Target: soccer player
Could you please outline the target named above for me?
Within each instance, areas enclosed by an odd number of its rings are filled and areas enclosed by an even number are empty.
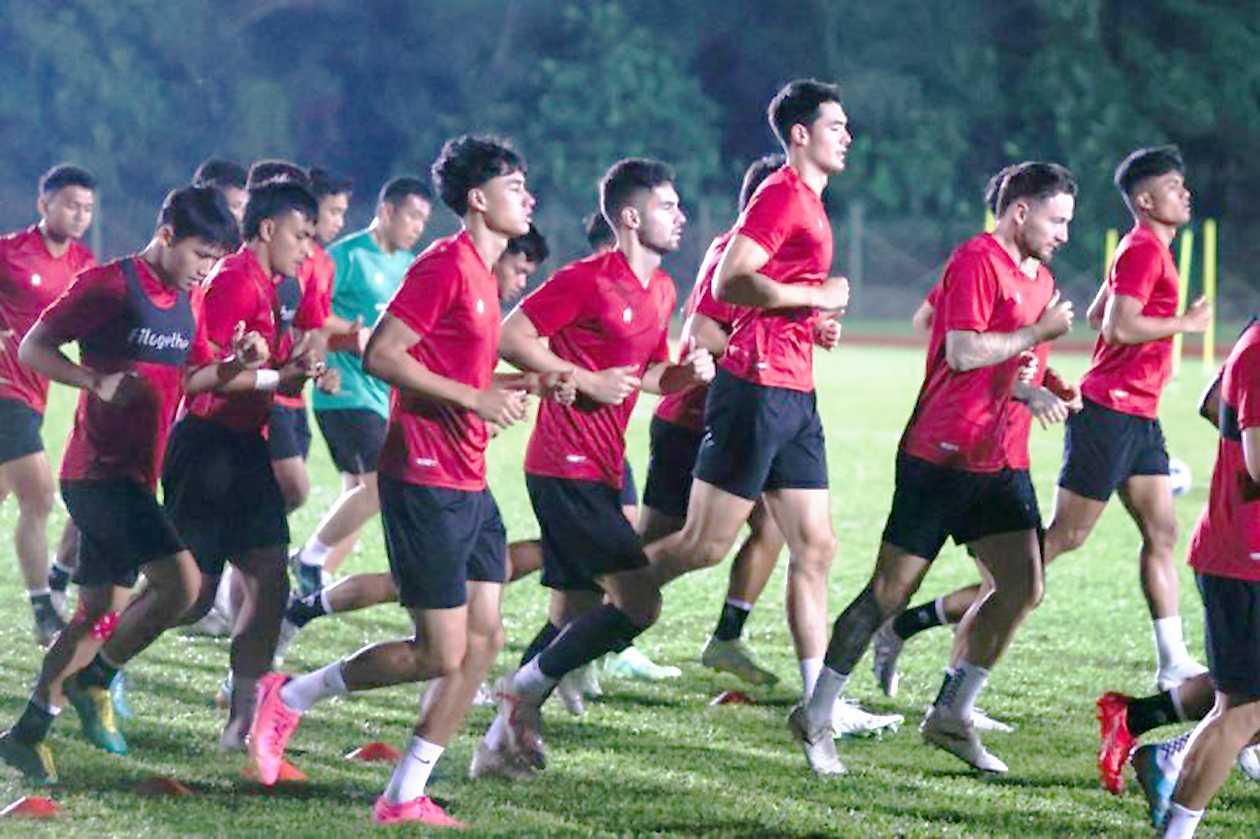
[[[616,247],[616,237],[608,222],[598,209],[586,217],[584,224],[585,236],[592,254],[597,255],[605,253]]]
[[[929,349],[927,374],[897,454],[895,494],[871,580],[836,620],[822,673],[808,702],[794,708],[787,723],[815,773],[843,774],[830,731],[831,709],[879,625],[900,610],[919,585],[947,538],[970,545],[992,582],[990,593],[971,607],[960,627],[945,680],[920,729],[925,739],[984,772],[1003,773],[1007,766],[982,746],[971,719],[977,695],[1023,619],[1041,599],[1040,515],[1029,473],[1027,428],[1034,416],[1046,423],[1065,420],[1068,406],[1044,388],[1019,382],[1020,354],[1028,350],[1048,351],[1044,344],[1069,331],[1072,314],[1071,302],[1060,301],[1048,269],[1031,278],[1019,268],[1030,255],[1045,264],[1067,240],[1077,184],[1066,168],[1034,161],[1015,168],[1002,187],[996,230],[971,238],[954,252],[946,266]]]
[[[391,178],[380,190],[375,217],[369,226],[334,243],[328,250],[335,268],[330,327],[354,337],[358,347],[330,353],[327,364],[340,375],[340,388],[334,393],[316,391],[313,401],[316,417],[333,461],[342,477],[343,490],[292,562],[300,596],[309,595],[322,587],[322,569],[335,570],[353,546],[360,528],[379,511],[376,470],[387,427],[389,385],[363,371],[360,347],[365,346],[371,330],[414,259],[414,251],[431,214],[432,194],[427,184],[412,176]]]
[[[0,757],[35,781],[56,782],[56,770],[45,738],[67,698],[79,709],[86,734],[96,746],[125,755],[127,745],[114,724],[107,686],[85,678],[100,666],[93,658],[115,630],[152,639],[173,622],[194,602],[198,580],[195,562],[155,498],[155,490],[167,436],[182,392],[252,387],[255,373],[245,371],[266,359],[261,337],[240,332],[233,343],[234,361],[216,363],[205,341],[198,339],[188,292],[205,277],[216,260],[239,243],[239,228],[224,198],[213,188],[187,187],[169,194],[160,210],[155,236],[141,252],[83,272],[31,327],[21,347],[22,361],[40,374],[83,391],[61,468],[61,492],[80,533],[79,563],[74,577],[80,588],[78,611],[46,655],[32,697],[18,722],[0,738]],[[74,363],[60,351],[61,344],[78,340],[82,362]],[[144,594],[126,605],[139,572],[150,582]]]
[[[74,165],[60,164],[46,171],[39,180],[36,206],[41,220],[27,229],[0,237],[0,503],[11,493],[17,497],[18,515],[14,536],[15,550],[33,613],[34,635],[37,642],[46,647],[66,625],[54,606],[49,580],[47,524],[54,500],[54,483],[40,434],[49,385],[47,377],[26,367],[18,358],[19,344],[40,313],[67,288],[75,275],[96,263],[90,250],[79,241],[91,224],[95,202],[96,181],[88,171]]]
[[[671,168],[658,161],[632,157],[615,163],[600,181],[601,210],[616,233],[616,248],[564,266],[524,300],[504,323],[502,356],[519,368],[545,373],[573,372],[580,398],[571,406],[543,403],[525,457],[526,484],[541,531],[544,561],[542,583],[552,591],[548,620],[528,646],[520,668],[503,682],[499,713],[475,754],[469,775],[497,774],[518,778],[544,766],[540,729],[540,707],[562,677],[610,651],[623,649],[656,619],[661,599],[639,537],[620,509],[626,428],[640,389],[666,394],[709,380],[713,361],[706,350],[692,350],[677,365],[669,362],[668,325],[675,300],[673,281],[659,268],[664,255],[677,249],[685,222]]]
[[[247,183],[248,173],[240,164],[226,159],[211,157],[202,162],[194,172],[191,183],[195,186],[207,186],[215,188],[223,194],[234,217],[239,225],[243,223],[245,206],[248,200]]]
[[[1174,561],[1177,527],[1169,480],[1168,456],[1157,413],[1159,397],[1171,371],[1172,335],[1205,330],[1212,317],[1210,304],[1200,297],[1178,316],[1178,276],[1169,248],[1178,228],[1190,220],[1190,191],[1185,187],[1183,159],[1174,147],[1138,149],[1116,168],[1115,182],[1134,219],[1134,227],[1120,242],[1110,273],[1087,314],[1091,325],[1101,329],[1090,366],[1079,384],[1084,406],[1068,420],[1064,444],[1064,459],[1051,522],[1044,539],[1045,563],[1084,544],[1115,491],[1143,537],[1139,557],[1142,587],[1151,617],[1157,658],[1155,684],[1161,693],[1204,671],[1185,648],[1179,611],[1179,586]],[[958,619],[981,592],[976,584],[908,610],[877,640],[876,672],[881,684],[896,691],[896,658],[905,639],[922,630]]]

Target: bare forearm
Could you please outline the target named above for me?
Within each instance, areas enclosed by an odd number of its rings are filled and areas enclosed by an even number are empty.
[[[404,392],[465,409],[471,409],[476,395],[476,389],[435,373],[405,352],[390,354],[373,353],[369,352],[364,359],[365,371]]]
[[[35,340],[29,335],[23,340],[19,350],[19,361],[36,372],[58,383],[81,389],[92,389],[98,377],[94,370],[74,363],[58,347]]]
[[[1039,337],[1033,327],[1024,327],[1014,332],[981,332],[949,331],[946,336],[946,361],[953,370],[963,372],[999,364],[1040,343]]]
[[[1105,339],[1111,344],[1140,344],[1167,338],[1184,331],[1182,319],[1178,317],[1160,318],[1138,315],[1122,318],[1115,318],[1104,320],[1102,332]]]
[[[717,299],[726,303],[753,308],[768,309],[812,307],[815,303],[814,286],[802,284],[784,284],[758,273],[748,273],[719,278],[714,285],[714,294]]]
[[[246,391],[256,389],[257,374],[255,370],[248,369],[237,361],[224,361],[207,365],[188,371],[184,379],[184,393],[191,396],[210,391],[225,393]]]

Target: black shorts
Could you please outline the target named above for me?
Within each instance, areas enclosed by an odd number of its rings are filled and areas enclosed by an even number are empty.
[[[12,399],[0,399],[0,464],[7,463],[44,450],[41,434],[43,415],[22,402]]]
[[[694,476],[723,490],[750,500],[756,499],[762,492],[780,489],[827,489],[828,480],[824,435],[817,409],[815,393],[758,385],[736,377],[724,370],[719,370],[710,387],[705,408],[705,435],[697,456]]]
[[[502,583],[506,580],[506,532],[496,503],[489,490],[468,491],[411,484],[382,475],[378,480],[384,537],[391,574],[398,591],[401,605],[414,609],[445,609],[458,607],[467,603],[467,581]]]
[[[325,439],[331,457],[339,472],[347,474],[358,475],[376,472],[387,431],[387,421],[376,412],[366,409],[335,409],[316,412],[316,420]]]
[[[1035,492],[1028,471],[1007,469],[994,473],[977,473],[945,467],[899,452],[896,461],[896,482],[892,506],[881,540],[930,561],[936,557],[948,537],[952,537],[957,545],[963,545],[995,534],[1041,529],[1041,520]]]
[[[1112,410],[1085,399],[1082,410],[1067,419],[1064,441],[1064,457],[1058,484],[1062,487],[1082,496],[1106,502],[1115,490],[1132,476],[1169,475],[1169,457],[1159,421]]]
[[[540,476],[526,473],[526,486],[539,525],[543,558],[542,585],[552,589],[600,591],[596,577],[645,567],[648,563],[640,538],[623,513],[617,490],[601,482]]]
[[[311,443],[311,434],[305,407],[297,408],[275,404],[272,408],[269,419],[267,440],[271,460],[276,461],[299,457],[305,460],[308,456]]]
[[[635,478],[631,464],[627,457],[623,464],[623,481],[621,490],[619,496],[622,507],[638,507],[638,493]]]
[[[79,531],[77,565],[72,581],[82,586],[92,587],[111,585],[129,588],[135,585],[140,567],[151,561],[171,557],[185,548],[183,543],[152,492],[135,481],[124,479],[102,480],[62,480],[61,493],[71,518]]]
[[[650,427],[650,453],[648,471],[644,491],[644,505],[674,518],[686,518],[694,468],[703,433],[653,416]]]
[[[1241,580],[1196,572],[1196,581],[1203,599],[1205,614],[1205,641],[1209,669],[1217,690],[1231,695],[1260,700],[1260,582]]]
[[[224,563],[254,549],[288,545],[290,539],[285,502],[271,466],[267,443],[258,431],[236,431],[189,414],[179,421],[172,430],[163,466],[162,482],[165,508],[178,533],[192,551],[200,569],[207,575],[216,576],[223,573]]]

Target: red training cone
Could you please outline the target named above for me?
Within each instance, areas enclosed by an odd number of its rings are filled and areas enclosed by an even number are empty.
[[[743,704],[750,705],[757,703],[743,692],[731,690],[725,690],[713,698],[709,703],[710,706],[734,704]]]
[[[153,797],[186,797],[194,794],[191,789],[176,779],[165,776],[151,776],[134,785],[132,790],[135,794]]]
[[[389,744],[378,741],[374,741],[352,751],[346,755],[346,759],[368,762],[397,762],[401,757],[401,752]]]
[[[306,774],[288,761],[282,759],[277,779],[278,782],[305,782],[309,779]],[[256,766],[250,761],[242,771],[242,776],[249,780],[256,781],[260,780]]]
[[[60,807],[50,798],[35,796],[25,796],[11,803],[0,812],[0,817],[9,817],[39,819],[46,819],[56,817],[60,812]]]

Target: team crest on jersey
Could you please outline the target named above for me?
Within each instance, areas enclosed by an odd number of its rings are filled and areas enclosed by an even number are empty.
[[[477,299],[475,306],[476,311],[478,315],[485,314],[485,304],[483,299]]]
[[[374,274],[372,278],[373,282],[377,285],[381,285],[385,282],[385,278],[383,273],[378,271]]]
[[[633,316],[633,312],[631,307],[627,306],[624,310],[622,315],[624,323],[631,323]]]
[[[33,273],[30,278],[30,285],[37,287],[42,284],[42,279],[41,275],[37,273]]]

